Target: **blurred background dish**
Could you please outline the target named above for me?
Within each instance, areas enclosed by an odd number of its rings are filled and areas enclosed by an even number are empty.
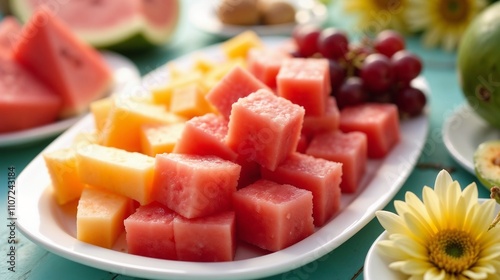
[[[252,30],[261,36],[274,35],[290,35],[297,24],[309,24],[322,25],[327,19],[328,12],[326,6],[319,1],[311,0],[292,0],[282,1],[290,4],[295,10],[294,22],[285,23],[269,24],[271,23],[280,21],[284,22],[284,19],[278,19],[278,16],[265,16],[261,15],[257,24],[248,24],[253,21],[257,22],[255,11],[250,15],[246,14],[244,20],[242,15],[238,17],[242,20],[241,25],[231,24],[224,23],[218,15],[218,11],[219,5],[222,5],[223,0],[211,0],[209,1],[197,1],[189,10],[189,19],[194,26],[203,31],[223,37],[231,37],[247,30]],[[287,10],[282,6],[275,8],[281,11]],[[268,13],[272,13],[273,8],[270,8]],[[247,2],[245,1],[230,1],[233,2]],[[248,7],[243,7],[249,12]],[[268,24],[264,24],[266,21]]]

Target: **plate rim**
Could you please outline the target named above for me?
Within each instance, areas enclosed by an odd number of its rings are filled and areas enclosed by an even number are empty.
[[[200,263],[162,260],[137,256],[97,247],[78,241],[72,236],[71,250],[62,246],[63,241],[53,243],[45,236],[41,235],[41,209],[34,214],[28,210],[32,204],[39,205],[46,186],[28,193],[32,196],[30,201],[22,190],[32,179],[31,173],[43,164],[42,154],[46,151],[54,149],[68,141],[70,136],[87,127],[93,116],[89,114],[61,135],[37,156],[19,175],[17,184],[19,191],[19,214],[18,218],[19,230],[33,242],[56,254],[76,262],[113,272],[132,276],[152,278],[174,277],[180,279],[197,279],[201,277],[208,279],[242,279],[250,277],[263,277],[286,272],[304,265],[317,259],[335,249],[355,234],[375,216],[375,211],[383,208],[394,196],[400,189],[412,171],[422,151],[429,129],[429,115],[427,112],[421,116],[405,121],[404,126],[405,132],[401,132],[403,139],[383,161],[372,161],[379,163],[388,163],[378,167],[377,171],[380,175],[370,179],[370,184],[390,185],[390,189],[381,194],[377,188],[365,188],[347,205],[340,214],[309,237],[298,243],[280,251],[259,257],[223,263],[202,263],[201,268],[211,268],[209,272],[192,268],[199,267]],[[160,77],[166,65],[145,76],[143,82]],[[137,259],[141,260],[146,259],[151,264],[162,263],[161,267],[142,266],[135,263]],[[345,220],[351,221],[349,225],[340,230],[334,227]],[[117,253],[122,263],[103,258],[110,255],[114,257]],[[216,44],[197,51],[219,49],[220,44]],[[179,61],[193,55],[191,52],[172,61]],[[101,256],[89,256],[84,253],[97,251]],[[426,91],[430,91],[427,84],[426,79],[421,79]],[[314,244],[313,250],[309,249],[304,253],[303,247]],[[276,37],[274,42],[284,42],[284,38]],[[273,38],[265,38],[264,43],[273,42]],[[396,151],[403,151],[407,153],[404,158]],[[38,223],[28,222],[36,218]],[[129,261],[124,264],[121,257]],[[255,263],[261,264],[257,269]],[[331,238],[334,233],[339,235]],[[329,239],[326,243],[322,238]],[[356,218],[352,221],[352,214]],[[241,268],[234,268],[240,264]]]

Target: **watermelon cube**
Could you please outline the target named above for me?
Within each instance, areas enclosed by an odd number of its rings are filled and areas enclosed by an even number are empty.
[[[62,98],[45,85],[27,70],[17,63],[12,60],[0,55],[0,128],[0,133],[18,131],[52,123],[57,120],[62,104]]]
[[[321,58],[289,58],[284,61],[277,76],[277,89],[278,95],[287,99],[294,103],[304,107],[306,115],[311,116],[324,116],[326,107],[326,100],[330,93],[331,89],[329,74],[329,68],[327,59]]]
[[[345,132],[360,131],[366,134],[368,142],[368,157],[373,158],[381,158],[388,154],[393,147],[399,142],[400,138],[399,119],[398,110],[396,105],[387,103],[367,103],[365,104],[343,108],[340,114],[340,122],[339,126],[341,130]]]
[[[276,78],[278,74],[282,64],[285,59],[290,58],[290,55],[282,50],[271,49],[267,48],[258,49],[254,48],[254,49],[249,50],[247,58],[247,65],[249,72],[253,74],[257,78],[269,87],[276,90],[277,85]]]
[[[12,53],[15,43],[19,40],[19,36],[21,32],[22,27],[18,20],[13,16],[5,16],[0,23],[0,56],[11,57]]]
[[[206,95],[206,99],[228,120],[231,113],[232,104],[236,102],[239,99],[248,95],[260,89],[268,88],[265,84],[260,81],[247,70],[239,66],[235,66],[216,84],[211,89]]]
[[[229,122],[229,127],[226,142],[231,148],[244,158],[250,161],[255,161],[267,169],[274,170],[290,153],[295,151],[300,137],[300,133],[304,116],[304,108],[274,94],[269,89],[261,89],[238,101],[234,104]]]
[[[248,160],[243,157],[239,156],[233,161],[241,166],[241,168],[240,177],[238,181],[238,185],[237,187],[238,189],[246,186],[256,181],[261,178],[261,167],[257,162]]]
[[[264,168],[262,170],[262,178],[267,179],[282,184],[289,184],[312,192],[313,198],[313,217],[315,226],[321,226],[327,222],[340,208],[340,196],[341,194],[340,185],[342,174],[342,164],[300,153],[292,153],[275,171],[271,171]]]
[[[231,209],[232,205],[232,195],[236,190],[241,167],[233,162],[225,160],[215,156],[206,156],[183,154],[170,153],[156,155],[155,175],[153,187],[153,196],[155,200],[167,206],[181,215],[187,218],[193,218],[211,215],[223,211]]]
[[[233,150],[226,145],[225,141],[228,129],[228,121],[222,116],[211,113],[201,116],[192,118],[185,123],[185,127],[173,152],[180,153],[202,155],[214,155],[231,161],[236,159],[237,155]]]
[[[214,262],[233,261],[236,248],[235,225],[235,215],[233,211],[225,211],[220,213],[201,218],[187,219],[178,215],[174,220],[174,234],[178,259],[184,261],[207,262]]]
[[[133,205],[133,201],[127,197],[101,189],[87,186],[83,190],[80,198],[78,202],[76,219],[77,235],[78,240],[98,246],[106,248],[111,248],[119,237],[124,231],[124,219],[129,216],[132,211]]]
[[[339,128],[340,114],[336,101],[335,97],[328,97],[326,104],[325,115],[321,116],[310,116],[306,114],[303,125],[302,132],[303,133],[310,136],[317,133],[337,130]]]
[[[82,41],[55,15],[47,9],[37,9],[21,31],[20,38],[30,38],[25,40],[18,40],[14,46],[13,55],[15,59],[30,70],[46,84],[61,96],[63,102],[60,116],[64,117],[79,114],[88,109],[88,105],[93,101],[102,97],[108,93],[113,83],[113,77],[110,69],[101,56],[96,50]]]
[[[313,137],[306,151],[306,154],[332,161],[342,163],[342,180],[340,186],[342,192],[347,193],[354,193],[357,189],[366,169],[367,161],[367,138],[365,134],[361,132],[356,132],[344,133],[340,131],[333,131],[331,132],[319,133]]]
[[[140,206],[134,213],[124,220],[128,253],[143,256],[156,258],[176,260],[177,256],[174,238],[174,228],[173,224],[176,213],[156,201],[146,205]]]
[[[250,185],[235,192],[233,197],[236,216],[236,229],[237,237],[244,241],[269,251],[278,251],[294,244],[310,235],[314,232],[313,215],[313,197],[311,192],[288,184],[280,184],[272,181],[261,179]]]

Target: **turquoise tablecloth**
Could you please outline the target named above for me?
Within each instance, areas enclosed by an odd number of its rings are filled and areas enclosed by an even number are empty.
[[[412,191],[420,195],[422,185],[432,185],[439,170],[445,168],[452,170],[452,176],[464,185],[476,180],[476,178],[458,165],[450,156],[443,143],[441,130],[443,123],[451,114],[456,107],[465,102],[458,85],[455,60],[457,54],[422,48],[418,37],[412,37],[407,40],[409,49],[419,54],[423,59],[425,68],[423,74],[431,89],[429,100],[429,110],[430,126],[426,144],[415,168],[394,199],[403,199],[405,191]],[[15,166],[17,175],[53,139],[47,139],[27,146],[4,148],[0,148],[0,186],[4,187],[0,194],[1,220],[3,224],[0,228],[0,279],[131,279],[129,277],[85,266],[62,258],[39,247],[17,232],[16,273],[7,270],[8,238],[6,213],[7,203],[7,176],[9,166]],[[376,220],[373,220],[341,246],[318,260],[284,274],[274,276],[265,279],[363,279],[362,269],[366,254],[373,241],[383,230]],[[174,58],[215,43],[221,42],[223,39],[196,30],[189,22],[187,16],[190,1],[183,1],[183,12],[179,28],[171,44],[146,53],[139,53],[128,56],[135,62],[143,75]],[[335,7],[331,7],[327,25],[349,28],[345,19]],[[488,197],[488,192],[480,187],[480,197]],[[393,211],[392,201],[385,209]]]

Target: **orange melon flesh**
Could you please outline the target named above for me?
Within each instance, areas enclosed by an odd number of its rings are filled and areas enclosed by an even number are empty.
[[[172,93],[170,107],[169,106],[171,112],[187,118],[190,118],[203,115],[211,111],[211,109],[205,98],[205,90],[198,84],[193,84],[185,87],[173,89]]]
[[[107,97],[93,102],[90,105],[90,110],[94,118],[94,123],[97,130],[97,131],[101,131],[105,124],[108,115],[113,103],[113,99],[111,97]]]
[[[226,41],[221,45],[223,52],[229,59],[242,58],[246,58],[248,53],[250,49],[255,48],[262,48],[263,44],[258,35],[253,31],[249,30],[243,32],[232,38]]]
[[[129,198],[101,189],[92,187],[87,187],[83,189],[81,197],[78,204],[76,221],[77,225],[77,239],[87,243],[106,248],[111,248],[117,239],[124,231],[124,220],[130,213],[132,202]]]
[[[197,84],[201,82],[204,76],[199,72],[192,72],[187,74],[183,75],[171,80],[166,85],[152,88],[151,91],[154,103],[157,104],[163,105],[169,108],[172,96],[173,89],[184,87],[190,85]]]
[[[100,144],[107,146],[123,149],[127,151],[136,152],[141,151],[140,129],[144,125],[156,125],[176,123],[185,121],[183,117],[168,112],[164,106],[156,105],[134,100],[129,98],[116,98],[113,103],[105,124],[99,137]]]
[[[54,195],[58,204],[62,205],[79,198],[85,185],[79,180],[76,164],[76,154],[74,150],[70,148],[61,149],[44,153],[43,157],[50,176]]]
[[[19,40],[15,46],[13,52],[15,59],[29,69],[45,83],[61,96],[63,104],[60,116],[65,117],[79,114],[86,110],[91,102],[104,96],[109,90],[113,83],[113,78],[110,70],[98,52],[78,38],[58,19],[48,9],[41,9],[36,11],[24,27],[21,33],[20,38],[29,38],[29,40]]]
[[[107,189],[115,193],[123,195],[137,201],[142,205],[152,202],[151,191],[153,180],[155,159],[140,153],[133,153],[110,147],[106,147],[94,144],[90,145],[79,147],[76,154],[79,176],[81,181],[86,184]]]
[[[185,127],[185,122],[156,126],[143,126],[141,129],[141,137],[142,153],[153,157],[157,154],[165,153],[169,153],[173,151],[179,140]]]

